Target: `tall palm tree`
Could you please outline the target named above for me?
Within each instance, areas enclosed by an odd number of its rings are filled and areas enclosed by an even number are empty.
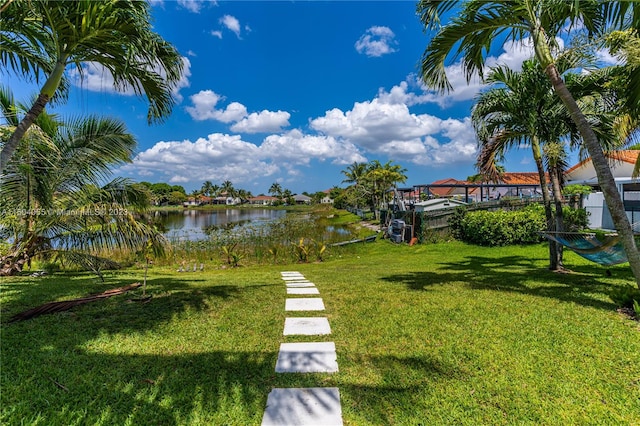
[[[234,197],[236,194],[236,190],[234,187],[232,182],[228,180],[224,180],[226,181],[222,182],[220,190],[225,193],[226,191],[227,197]]]
[[[7,166],[3,184],[0,188],[0,210],[10,213],[0,217],[0,236],[13,242],[10,251],[0,258],[0,274],[9,274],[17,272],[36,255],[58,256],[86,266],[101,260],[98,255],[105,250],[117,248],[137,250],[152,242],[159,248],[166,242],[160,234],[137,218],[149,206],[149,192],[144,186],[119,178],[106,183],[111,167],[130,161],[136,143],[123,124],[117,120],[89,117],[62,122],[43,111],[21,141],[15,154]],[[7,96],[8,92],[3,90],[0,94],[0,105],[8,125],[0,128],[0,137],[10,135],[24,110]]]
[[[558,150],[564,151],[564,145],[558,141],[566,135],[575,135],[569,116],[553,92],[551,85],[537,61],[530,60],[523,62],[522,71],[516,72],[504,66],[493,67],[484,82],[494,85],[490,90],[484,92],[478,96],[472,111],[472,119],[481,148],[477,165],[481,174],[495,182],[499,180],[497,169],[496,157],[501,158],[507,150],[516,147],[529,146],[531,150],[538,173],[542,192],[548,231],[562,231],[562,209],[556,208],[555,221],[548,189],[547,176],[543,159],[542,144],[554,142]],[[562,270],[562,248],[556,242],[549,242],[550,270]],[[556,177],[558,173],[550,173],[555,203],[561,206],[562,198]],[[562,164],[556,161],[549,164],[558,165]]]
[[[355,162],[348,166],[346,170],[340,172],[345,175],[345,179],[341,182],[352,184],[349,191],[353,197],[355,204],[354,208],[358,208],[360,199],[364,198],[366,194],[366,189],[364,185],[364,178],[369,164],[366,163]]]
[[[270,187],[268,191],[268,193],[275,197],[280,198],[281,198],[283,190],[281,185],[278,182],[274,182]]]
[[[213,193],[213,183],[210,181],[208,180],[204,182],[201,188],[201,190],[202,194],[208,197],[211,197]]]
[[[174,85],[180,79],[183,67],[182,59],[176,49],[153,31],[148,3],[143,1],[93,0],[62,1],[58,0],[13,0],[2,13],[0,63],[6,68],[39,82],[44,78],[38,97],[17,126],[9,139],[3,145],[0,154],[0,174],[4,171],[20,140],[51,99],[65,97],[68,86],[64,73],[68,66],[74,65],[81,74],[85,63],[94,63],[102,66],[113,75],[115,88],[119,90],[132,89],[139,96],[145,95],[150,105],[147,116],[149,123],[161,120],[170,113],[174,102],[171,92]]]
[[[445,70],[445,62],[453,53],[455,57],[463,56],[462,66],[469,81],[473,75],[483,75],[486,54],[494,40],[518,41],[526,37],[531,37],[535,53],[555,91],[569,112],[572,119],[576,125],[592,161],[609,210],[623,245],[637,284],[640,289],[640,254],[637,249],[632,228],[626,214],[623,202],[597,136],[557,69],[554,51],[557,47],[556,38],[568,25],[573,28],[580,26],[590,36],[597,36],[614,27],[622,27],[630,23],[636,28],[640,28],[640,5],[635,2],[623,1],[585,0],[566,1],[562,0],[468,0],[461,5],[457,0],[421,0],[418,4],[417,11],[426,30],[438,30],[423,53],[420,75],[427,85],[443,92],[451,89]],[[441,26],[441,18],[460,5],[460,10],[445,26]],[[630,87],[640,90],[639,80],[633,80]]]

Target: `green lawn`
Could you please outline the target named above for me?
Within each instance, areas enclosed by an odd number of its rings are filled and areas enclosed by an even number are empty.
[[[331,250],[323,263],[246,267],[181,274],[168,267],[151,269],[148,287],[154,296],[150,303],[130,302],[130,294],[19,323],[6,324],[11,315],[48,301],[77,297],[142,280],[142,271],[133,269],[107,274],[105,283],[85,274],[9,278],[1,281],[1,315],[0,424],[81,425],[260,424],[269,391],[275,387],[336,386],[340,389],[344,422],[348,425],[517,424],[638,424],[640,420],[640,325],[618,313],[606,293],[615,286],[633,282],[628,266],[612,267],[612,277],[606,277],[604,269],[566,252],[566,265],[575,273],[562,275],[546,271],[546,246],[493,248],[472,247],[458,242],[410,247],[383,242]],[[285,286],[279,271],[298,270],[318,286],[334,334],[320,337],[283,337]],[[276,374],[274,370],[280,342],[309,341],[335,341],[340,372],[333,374]]]

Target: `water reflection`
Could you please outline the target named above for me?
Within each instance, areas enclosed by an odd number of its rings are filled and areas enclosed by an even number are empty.
[[[278,219],[286,215],[286,211],[282,210],[264,209],[253,208],[249,209],[235,208],[206,211],[185,209],[184,211],[158,211],[154,213],[154,218],[163,230],[164,235],[173,240],[178,239],[195,240],[206,239],[211,232],[220,229],[229,229],[247,224],[258,225]]]

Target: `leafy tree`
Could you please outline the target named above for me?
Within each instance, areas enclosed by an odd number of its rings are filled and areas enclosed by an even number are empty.
[[[174,192],[179,192],[185,195],[186,195],[186,191],[184,187],[180,185],[175,185],[171,186],[171,191]]]
[[[168,194],[167,199],[168,203],[172,205],[179,205],[186,201],[187,197],[185,193],[180,191],[172,191]]]
[[[464,56],[461,63],[468,81],[475,75],[483,76],[486,54],[494,40],[519,41],[526,37],[531,37],[536,57],[544,70],[556,93],[566,107],[580,134],[592,161],[609,210],[623,245],[637,284],[640,289],[640,254],[637,249],[632,228],[627,217],[621,197],[597,136],[558,70],[554,53],[557,48],[556,37],[568,26],[572,28],[581,27],[588,37],[598,36],[611,29],[622,27],[630,23],[637,30],[640,26],[640,3],[624,1],[584,0],[569,1],[561,0],[468,0],[462,3],[452,0],[421,0],[418,4],[417,11],[426,30],[438,30],[423,54],[420,73],[423,80],[428,86],[444,92],[452,89],[445,72],[445,60]],[[635,111],[640,110],[640,73],[629,75],[630,100],[629,109]],[[459,5],[460,9],[445,26],[441,26],[441,17]]]
[[[143,1],[91,0],[63,1],[55,0],[15,0],[5,5],[2,14],[0,61],[4,67],[39,82],[45,79],[36,100],[17,126],[8,140],[4,141],[0,155],[0,174],[4,171],[20,140],[42,112],[49,101],[57,97],[64,98],[68,87],[64,72],[72,64],[82,73],[84,64],[90,63],[102,65],[113,77],[115,88],[119,90],[133,89],[138,96],[145,95],[149,103],[147,118],[150,123],[161,120],[171,112],[174,102],[171,91],[182,75],[183,61],[176,49],[154,32],[150,19],[149,4]]]
[[[389,161],[382,165],[378,160],[373,160],[368,166],[364,178],[365,186],[370,196],[371,209],[375,212],[377,218],[378,211],[381,205],[386,202],[388,198],[389,190],[395,187],[399,183],[404,183],[408,177],[404,174],[407,170],[400,166]]]

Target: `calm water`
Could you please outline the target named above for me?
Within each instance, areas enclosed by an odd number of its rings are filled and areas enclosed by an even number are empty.
[[[275,220],[282,217],[286,214],[285,210],[262,209],[256,208],[245,209],[241,208],[225,209],[207,211],[199,211],[186,209],[183,211],[163,211],[155,212],[155,217],[165,230],[164,234],[170,239],[174,239],[178,238],[191,240],[206,239],[207,235],[205,229],[214,227],[223,228],[236,225],[239,226],[249,223],[253,224]]]

